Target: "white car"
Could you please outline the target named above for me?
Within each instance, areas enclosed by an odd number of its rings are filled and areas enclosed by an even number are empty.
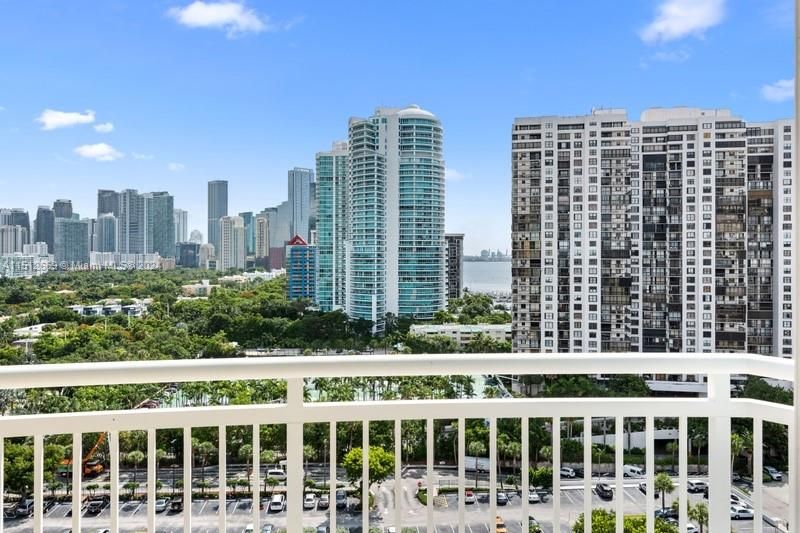
[[[276,469],[268,469],[266,476],[268,478],[274,478],[281,482],[286,481],[287,477],[286,473],[281,469]]]
[[[470,490],[466,490],[465,492],[464,499],[465,504],[475,504],[477,500],[476,501],[476,496],[474,492]]]
[[[303,508],[307,510],[313,510],[316,505],[316,495],[312,493],[306,493],[304,499],[303,504]]]
[[[699,533],[699,529],[695,526],[692,524],[687,524],[686,533]]]
[[[731,519],[738,520],[752,520],[754,517],[754,513],[752,509],[748,509],[740,506],[732,505],[730,508],[730,515]]]
[[[540,503],[541,499],[539,494],[535,489],[531,489],[529,492],[528,498],[528,502],[531,503]]]
[[[701,493],[705,491],[708,485],[705,481],[695,480],[688,480],[687,485],[687,491],[690,493]]]
[[[783,480],[782,473],[773,467],[771,466],[764,466],[763,469],[764,473],[773,481],[781,482]]]
[[[562,477],[571,478],[575,478],[576,476],[575,470],[571,468],[567,467],[561,467],[560,470],[560,476]]]

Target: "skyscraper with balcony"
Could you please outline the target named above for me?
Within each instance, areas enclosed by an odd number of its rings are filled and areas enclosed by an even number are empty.
[[[238,216],[242,217],[245,229],[245,247],[247,256],[254,256],[255,252],[255,235],[254,216],[252,212],[241,212]]]
[[[37,214],[34,222],[35,232],[34,238],[36,242],[43,242],[47,244],[48,248],[48,253],[53,253],[54,247],[54,230],[55,218],[53,210],[46,206],[40,206],[37,210]]]
[[[97,217],[99,218],[102,214],[111,213],[116,217],[119,213],[119,193],[113,190],[107,190],[99,189],[97,195]]]
[[[316,205],[317,231],[317,260],[316,291],[317,303],[322,311],[346,308],[347,293],[346,250],[348,213],[347,209],[348,189],[348,149],[347,142],[334,142],[332,148],[329,152],[321,152],[316,155],[316,168],[317,180],[315,189],[316,197],[313,201]]]
[[[59,265],[59,269],[82,268],[89,264],[89,229],[86,220],[75,220],[71,218],[55,218],[55,248],[54,252],[55,260]]]
[[[220,219],[219,224],[219,236],[220,246],[216,253],[217,263],[217,270],[240,269],[244,269],[246,264],[245,241],[245,231],[243,219],[238,216],[225,216]]]
[[[144,232],[145,244],[143,253],[157,253],[162,257],[174,257],[176,250],[174,215],[174,197],[167,192],[162,191],[143,194],[145,213],[145,228]]]
[[[0,255],[16,253],[22,253],[25,245],[29,242],[28,232],[23,226],[17,225],[0,225]]]
[[[291,235],[299,235],[307,242],[309,238],[309,227],[311,215],[313,199],[312,192],[312,185],[314,181],[314,170],[296,167],[288,172],[288,200],[291,211],[291,220],[290,231]]]
[[[255,247],[254,251],[256,266],[260,268],[268,268],[270,263],[268,263],[270,251],[269,238],[270,233],[269,224],[269,219],[266,213],[263,212],[256,215],[254,221],[254,229]]]
[[[309,246],[302,237],[297,235],[287,243],[286,250],[287,295],[290,300],[315,300],[316,280],[316,271],[317,250],[315,246]]]
[[[176,242],[184,242],[188,241],[188,212],[185,210],[176,208],[173,212],[174,214],[175,240]]]
[[[518,118],[512,126],[513,343],[516,351],[591,351],[696,352],[731,351],[791,356],[791,275],[793,268],[787,227],[791,227],[792,136],[790,120],[749,125],[726,110],[675,109],[647,109],[638,121],[629,121],[624,110],[598,110],[587,116]]]
[[[96,235],[94,251],[103,252],[117,252],[117,239],[118,235],[117,224],[117,218],[110,212],[99,215],[96,221]]]
[[[447,249],[447,260],[446,264],[447,272],[447,296],[448,300],[461,298],[463,289],[463,250],[464,234],[445,234]]]
[[[442,153],[443,131],[440,121],[431,113],[413,105],[405,108],[378,108],[373,116],[367,119],[353,118],[349,123],[348,222],[347,239],[347,294],[346,311],[350,316],[373,321],[377,332],[383,331],[385,314],[429,319],[445,305],[444,164]]]
[[[73,213],[72,204],[71,200],[67,199],[57,199],[53,205],[53,210],[56,218],[72,218]]]
[[[225,180],[208,181],[208,242],[214,245],[215,250],[219,251],[219,222],[221,218],[228,215],[228,182]]]

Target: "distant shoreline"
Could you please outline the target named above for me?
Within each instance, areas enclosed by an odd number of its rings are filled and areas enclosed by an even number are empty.
[[[494,257],[496,258],[483,258],[479,256],[464,256],[463,258],[464,262],[485,262],[489,263],[498,262],[511,262],[512,258],[508,256],[500,258]]]

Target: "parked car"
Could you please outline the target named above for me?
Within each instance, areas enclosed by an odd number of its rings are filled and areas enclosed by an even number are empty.
[[[736,520],[753,520],[754,516],[754,513],[752,509],[748,509],[737,505],[732,505],[730,508],[730,515],[731,519]]]
[[[281,512],[285,510],[286,504],[286,497],[282,494],[277,494],[272,496],[269,507],[269,512]]]
[[[576,478],[583,478],[584,476],[584,469],[579,467],[575,467],[577,468],[573,468],[575,475]]]
[[[602,499],[609,500],[613,499],[613,490],[608,484],[604,483],[598,483],[595,487],[595,493]]]
[[[497,492],[496,499],[497,505],[507,505],[509,500],[507,495],[503,492]]]
[[[347,506],[347,496],[345,490],[337,490],[336,495],[336,509],[345,509]]]
[[[169,506],[170,502],[170,498],[161,498],[156,500],[155,505],[155,510],[157,513],[161,513],[165,511]]]
[[[317,505],[318,509],[328,509],[329,507],[330,502],[330,498],[328,493],[322,493],[319,498]]]
[[[286,481],[287,477],[286,473],[281,469],[277,468],[267,469],[266,478],[273,478],[281,482]]]
[[[85,513],[88,515],[97,515],[101,513],[108,503],[103,499],[93,499],[88,502]]]
[[[575,470],[571,468],[567,467],[561,467],[560,470],[560,476],[563,478],[575,478],[576,476]]]
[[[633,465],[623,465],[623,477],[639,478],[643,477],[645,472],[643,468]]]
[[[700,493],[704,492],[707,488],[707,484],[705,481],[695,480],[687,480],[687,491],[690,493]]]
[[[641,493],[646,495],[647,493],[647,486],[646,482],[640,482],[638,485],[638,489]],[[658,491],[654,491],[654,497],[656,500],[659,496]]]
[[[313,510],[316,506],[316,495],[313,493],[306,493],[304,497],[303,504],[303,509],[308,510]]]
[[[677,520],[679,516],[678,510],[667,507],[669,508],[664,508],[655,510],[654,514],[655,518],[660,518],[666,520]]]
[[[34,500],[30,497],[19,502],[16,508],[15,513],[17,517],[29,517],[33,514],[34,510]]]
[[[3,506],[3,514],[4,518],[12,518],[16,517],[16,511],[17,505],[13,503],[8,503]]]
[[[699,529],[695,526],[692,524],[687,524],[686,533],[699,533]]]
[[[496,533],[507,533],[507,529],[503,519],[499,516],[500,515],[496,516]]]
[[[465,493],[464,500],[465,504],[475,504],[477,500],[474,492],[470,490],[466,490]]]
[[[782,473],[773,467],[771,466],[764,466],[763,469],[764,473],[773,481],[781,482],[783,479]]]
[[[177,512],[181,512],[183,509],[183,500],[180,498],[176,498],[176,499],[171,501],[170,506],[170,512],[177,513]]]
[[[261,529],[261,533],[273,533],[273,526],[271,525],[263,525]],[[251,524],[249,524],[243,529],[242,533],[254,533],[254,526],[251,522]]]
[[[539,503],[541,502],[541,498],[539,494],[534,488],[530,488],[529,490],[528,497],[528,502],[531,503]]]

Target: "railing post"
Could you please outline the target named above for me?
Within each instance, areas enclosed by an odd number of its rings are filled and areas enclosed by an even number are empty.
[[[615,510],[616,514],[615,519],[615,529],[616,533],[623,533],[624,523],[624,471],[624,417],[620,416],[616,416],[615,421],[615,471],[616,497]]]
[[[466,533],[465,514],[466,510],[465,499],[465,459],[466,455],[465,428],[466,419],[462,417],[458,419],[457,437],[458,441],[458,489],[459,493],[458,524],[458,533]],[[403,531],[399,526],[396,531]]]
[[[5,471],[4,467],[5,461],[5,455],[4,446],[5,438],[0,435],[0,531],[4,531],[4,516],[5,502],[4,498],[5,492],[5,485],[4,481],[5,475]]]
[[[762,497],[763,483],[763,422],[761,418],[757,417],[753,419],[753,487],[752,498],[754,513],[754,533],[760,533],[763,531],[763,501]]]
[[[654,533],[655,529],[655,521],[654,516],[655,506],[653,494],[655,493],[654,481],[655,475],[655,464],[654,457],[655,453],[654,420],[654,416],[646,416],[645,429],[645,444],[646,458],[645,456],[646,493],[645,500],[647,533]]]
[[[71,478],[72,486],[72,499],[71,503],[72,507],[72,531],[81,531],[82,483],[81,485],[82,469],[82,433],[73,433],[72,438],[72,474]]]
[[[337,425],[336,421],[330,421],[329,428],[329,511],[330,531],[336,531],[337,527],[336,523],[337,519],[336,494],[337,490]]]
[[[303,424],[299,422],[287,423],[287,448],[286,452],[287,460],[287,531],[302,531],[303,493]],[[303,378],[287,379],[287,407],[298,415],[298,419],[303,406]]]
[[[254,481],[252,486],[253,500],[252,513],[253,517],[254,531],[260,531],[260,508],[261,504],[260,483],[260,425],[255,423],[252,427],[252,472],[251,476]],[[265,509],[268,507],[265,504]]]
[[[107,435],[109,444],[110,464],[110,518],[112,531],[119,531],[119,435],[118,431],[110,431]]]
[[[395,482],[394,487],[395,521],[394,526],[397,531],[402,531],[402,499],[403,494],[402,479],[402,420],[397,418],[394,422],[394,451],[395,457],[394,474]],[[331,525],[331,531],[335,531],[333,522]]]
[[[155,502],[157,493],[157,489],[156,485],[157,481],[156,431],[153,427],[147,430],[147,522],[148,532],[155,532]]]
[[[363,531],[369,531],[370,490],[369,475],[369,464],[370,434],[369,436],[370,425],[369,420],[362,420],[362,503],[362,527]]]
[[[427,487],[426,510],[427,531],[432,531],[434,528],[434,473],[433,469],[434,467],[434,420],[429,417],[426,421],[426,483]],[[363,531],[369,531],[366,527]]]
[[[688,493],[687,489],[688,481],[688,418],[682,415],[679,419],[679,436],[678,440],[679,452],[679,480],[678,484],[679,504],[679,531],[683,532],[686,531],[687,525]]]
[[[524,527],[528,519],[529,513],[529,460],[529,419],[526,415],[521,418],[521,478],[522,492],[521,496],[522,500],[522,519]]]
[[[592,522],[591,518],[592,514],[592,417],[583,417],[583,451],[584,473],[583,490],[584,488],[584,516],[589,518],[584,520],[584,533],[592,533]]]
[[[489,439],[489,463],[490,467],[489,484],[490,510],[489,533],[496,533],[497,499],[497,419],[493,417],[489,419],[490,426]]]
[[[43,434],[34,435],[34,456],[33,460],[34,464],[33,490],[34,508],[33,531],[36,533],[42,533],[43,529],[43,462],[44,458],[43,449]],[[73,472],[76,466],[73,463]]]
[[[560,508],[561,496],[560,491],[561,445],[561,439],[560,435],[561,431],[561,418],[557,416],[552,419],[551,433],[552,437],[552,443],[551,447],[553,478],[552,482],[553,488],[552,492],[553,500],[553,532],[561,532],[561,517]]]
[[[218,523],[219,531],[223,532],[227,530],[227,444],[226,425],[221,425],[218,429],[218,480],[219,478],[218,489],[219,508]]]
[[[184,531],[188,532],[192,532],[192,473],[193,466],[192,449],[192,427],[184,427],[183,432],[183,475],[184,479],[183,494],[183,501]]]
[[[729,416],[723,415],[709,417],[708,443],[709,447],[708,459],[709,487],[709,531],[730,531],[730,515],[731,449],[731,421]],[[710,374],[708,378],[708,399],[716,405],[717,410],[725,412],[730,398],[730,376],[726,374]]]

